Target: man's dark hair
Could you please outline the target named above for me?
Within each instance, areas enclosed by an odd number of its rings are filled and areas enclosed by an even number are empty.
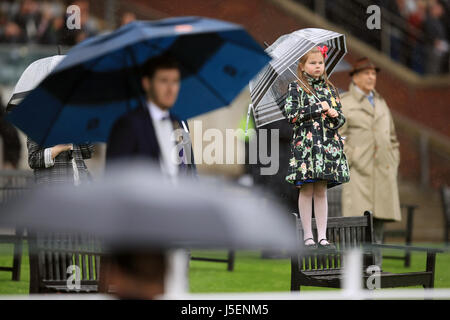
[[[118,267],[119,267],[122,272],[133,278],[149,282],[157,282],[163,280],[166,272],[167,264],[165,256],[163,252],[155,251],[145,251],[133,250],[125,251],[121,250],[120,252],[116,252],[111,255],[110,261]]]
[[[142,68],[142,77],[147,77],[151,79],[155,74],[157,70],[162,69],[180,69],[178,61],[172,56],[169,54],[165,54],[149,59],[144,65]]]

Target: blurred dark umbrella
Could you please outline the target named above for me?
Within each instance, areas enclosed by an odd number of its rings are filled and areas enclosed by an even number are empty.
[[[177,17],[154,21],[134,21],[110,33],[89,38],[75,46],[67,53],[66,57],[38,87],[32,91],[7,118],[40,145],[47,146],[64,143],[106,142],[112,125],[121,115],[138,107],[147,105],[145,94],[140,81],[141,72],[149,60],[162,55],[169,55],[176,59],[179,64],[181,73],[181,86],[178,99],[171,111],[178,117],[185,120],[214,110],[229,105],[253,77],[269,62],[270,58],[242,26],[219,20],[200,17]]]
[[[81,188],[72,186],[40,188],[31,193],[27,198],[21,198],[10,202],[0,217],[0,226],[22,226],[38,232],[74,232],[95,235],[107,246],[118,248],[144,248],[167,249],[175,248],[236,249],[294,249],[296,241],[293,222],[279,211],[285,210],[274,201],[265,201],[261,194],[240,189],[234,189],[223,182],[181,180],[175,185],[165,180],[156,169],[140,165],[129,168],[129,163],[126,170],[113,171],[102,181]]]

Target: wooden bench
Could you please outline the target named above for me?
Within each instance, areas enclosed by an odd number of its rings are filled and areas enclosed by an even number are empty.
[[[383,233],[383,244],[386,238],[400,238],[405,239],[405,245],[409,246],[412,242],[412,237],[414,216],[416,208],[419,206],[411,204],[401,204],[401,208],[406,214],[406,229],[385,230]],[[331,188],[327,191],[328,204],[328,217],[342,217],[342,185]],[[383,258],[388,259],[393,259],[404,260],[404,267],[410,267],[411,261],[411,253],[408,251],[401,256],[384,255]]]
[[[30,293],[94,293],[98,292],[98,287],[101,250],[99,243],[92,237],[83,236],[71,234],[51,233],[36,233],[30,232],[29,237],[30,279]],[[74,265],[79,270],[79,287],[70,288],[70,284],[74,285],[76,282],[69,279],[73,274]]]
[[[234,270],[235,258],[235,251],[231,250],[229,250],[227,254],[227,258],[221,259],[217,258],[197,257],[191,257],[191,260],[196,261],[202,261],[213,262],[226,263],[227,265],[227,269],[228,271],[232,271]]]
[[[0,170],[0,205],[6,203],[12,198],[17,196],[21,196],[29,190],[33,182],[33,175],[31,171],[13,170]],[[11,230],[1,230],[0,239],[0,243],[9,243],[13,244],[13,258],[12,267],[0,266],[0,271],[12,272],[12,281],[20,281],[20,276],[23,247],[23,240],[25,240],[24,234],[25,230],[18,228]]]
[[[386,288],[421,285],[425,288],[434,288],[435,262],[436,253],[443,251],[438,249],[420,248],[403,246],[377,245],[373,243],[373,218],[371,212],[366,211],[362,217],[332,217],[328,219],[327,238],[336,245],[338,251],[330,250],[312,250],[304,249],[303,240],[303,232],[300,219],[296,213],[296,227],[298,239],[298,252],[291,257],[291,291],[299,291],[301,286],[310,286],[340,288],[342,283],[343,259],[342,252],[350,248],[358,247],[363,249],[364,253],[363,285],[367,288],[366,281],[369,275],[364,272],[368,266],[374,265],[374,255],[364,247],[368,245],[378,248],[385,248],[427,252],[426,267],[425,271],[394,274],[382,271],[380,274],[381,288]],[[317,226],[313,218],[313,233],[317,238]]]
[[[443,207],[444,225],[444,242],[448,247],[450,244],[450,189],[448,186],[445,186],[441,187],[441,198]]]

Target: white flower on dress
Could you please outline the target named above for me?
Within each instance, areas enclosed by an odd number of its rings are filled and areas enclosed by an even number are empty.
[[[296,165],[296,159],[295,158],[291,158],[290,161],[290,166],[292,167]]]

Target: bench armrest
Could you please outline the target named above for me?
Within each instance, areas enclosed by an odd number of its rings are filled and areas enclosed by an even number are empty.
[[[409,251],[427,252],[432,253],[442,253],[447,251],[448,250],[436,248],[418,247],[402,245],[396,245],[376,244],[372,244],[370,245],[365,246],[365,248],[372,248],[391,249],[395,249]]]
[[[415,204],[403,203],[402,203],[399,205],[403,208],[406,208],[417,209],[419,206]]]

